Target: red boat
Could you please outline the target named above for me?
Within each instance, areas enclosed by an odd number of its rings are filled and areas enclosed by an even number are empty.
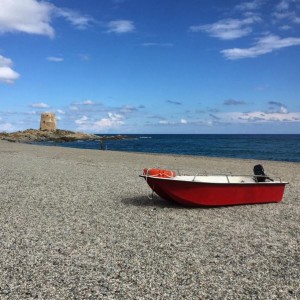
[[[286,182],[281,181],[281,179],[273,180],[265,175],[241,175],[197,175],[193,176],[185,175],[177,175],[174,171],[159,169],[144,169],[143,175],[139,175],[144,178],[152,190],[154,192],[163,199],[176,202],[186,206],[220,206],[277,202],[282,200]]]

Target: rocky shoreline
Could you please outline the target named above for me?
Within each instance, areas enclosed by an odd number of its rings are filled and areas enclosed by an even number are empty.
[[[0,133],[0,140],[4,140],[12,142],[30,143],[51,141],[58,142],[71,142],[81,140],[97,140],[102,141],[110,139],[117,140],[125,139],[127,137],[123,135],[109,136],[99,136],[94,134],[90,134],[57,129],[52,131],[40,130],[30,129],[26,129],[28,130],[14,132],[10,133]]]

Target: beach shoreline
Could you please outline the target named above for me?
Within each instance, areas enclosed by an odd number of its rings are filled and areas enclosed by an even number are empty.
[[[88,151],[104,151],[108,153],[129,153],[137,155],[148,155],[168,157],[187,158],[211,159],[232,160],[236,161],[239,160],[243,161],[260,162],[262,163],[267,162],[285,163],[296,164],[300,164],[300,162],[298,161],[276,160],[260,158],[248,158],[232,157],[220,156],[198,155],[189,154],[167,153],[150,152],[138,151],[116,150],[88,148],[84,148],[68,146],[63,145],[70,142],[62,142],[54,143],[53,145],[49,145],[42,142],[25,143],[21,142],[16,142],[16,144],[20,144],[36,146],[41,147],[50,147],[50,148],[54,147]],[[11,141],[2,141],[11,143]]]
[[[0,277],[0,298],[8,299],[214,299],[300,299],[299,273],[300,269],[300,180],[299,163],[245,159],[160,154],[118,151],[97,151],[86,149],[33,145],[0,141],[1,200],[0,215],[1,240],[0,249],[1,272]],[[195,171],[203,170],[208,173],[225,173],[252,174],[253,165],[262,162],[268,174],[289,182],[281,203],[213,208],[204,208],[191,209],[168,203],[158,197],[151,200],[147,196],[150,191],[146,183],[138,176],[145,167],[163,167]]]
[[[87,149],[122,151],[137,153],[149,153],[168,154],[211,157],[232,158],[280,161],[296,162],[300,162],[299,152],[300,142],[299,135],[280,135],[276,134],[262,135],[244,135],[240,134],[220,135],[203,135],[199,134],[193,135],[186,134],[182,135],[173,134],[159,135],[151,135],[145,139],[142,135],[128,135],[126,139],[118,140],[117,141],[111,140],[104,141],[100,143],[95,141],[79,141],[63,143],[47,142],[34,143],[40,145]]]

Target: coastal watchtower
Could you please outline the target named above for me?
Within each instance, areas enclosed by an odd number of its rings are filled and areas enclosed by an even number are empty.
[[[53,113],[46,112],[41,114],[40,129],[40,130],[51,131],[55,131],[57,128],[56,117],[54,113]]]

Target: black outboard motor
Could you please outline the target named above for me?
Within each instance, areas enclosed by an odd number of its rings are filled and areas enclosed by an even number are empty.
[[[254,175],[254,177],[257,182],[265,182],[267,178],[268,179],[271,181],[273,181],[272,179],[267,176],[264,172],[264,169],[262,165],[260,164],[257,165],[255,165],[253,169],[255,177]]]

